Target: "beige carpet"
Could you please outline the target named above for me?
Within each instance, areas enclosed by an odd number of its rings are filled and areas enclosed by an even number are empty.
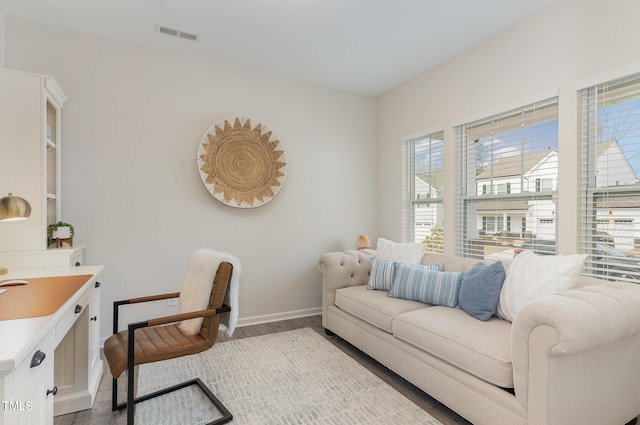
[[[139,371],[139,396],[199,376],[232,413],[234,425],[318,424],[442,425],[438,421],[311,329],[307,328],[262,336],[219,343],[204,353],[161,362],[141,365]],[[220,416],[196,386],[141,403],[136,406],[136,424],[200,424],[209,422]]]

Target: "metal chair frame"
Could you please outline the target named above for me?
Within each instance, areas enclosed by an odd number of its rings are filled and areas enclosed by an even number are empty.
[[[118,404],[117,398],[117,378],[112,378],[112,411],[127,409],[127,425],[134,425],[135,404],[185,388],[196,384],[222,415],[222,417],[211,422],[206,425],[221,425],[230,422],[233,418],[232,414],[201,380],[197,378],[136,398],[134,396],[135,338],[135,331],[141,328],[166,324],[201,317],[207,317],[232,311],[228,305],[224,304],[219,308],[179,314],[128,324],[127,365],[127,402]],[[118,332],[119,307],[123,305],[166,299],[177,298],[180,293],[171,293],[148,297],[143,297],[127,300],[115,301],[113,311],[113,334]]]

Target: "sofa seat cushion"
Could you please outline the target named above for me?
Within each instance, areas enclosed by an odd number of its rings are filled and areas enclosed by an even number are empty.
[[[438,306],[412,311],[398,315],[393,321],[392,329],[394,336],[424,351],[495,385],[505,388],[513,388],[513,371],[511,359],[511,323],[497,318],[492,318],[485,322],[477,320],[460,309]]]
[[[373,290],[367,289],[366,285],[359,285],[350,287],[342,288],[336,291],[335,303],[337,307],[372,325],[389,333],[392,333],[392,324],[393,318],[400,314],[413,310],[419,309],[423,309],[428,305],[421,302],[387,297],[387,291]]]

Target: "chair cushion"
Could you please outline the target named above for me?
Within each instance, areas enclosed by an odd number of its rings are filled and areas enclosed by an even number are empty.
[[[338,289],[336,292],[336,297],[335,302],[336,306],[349,313],[387,332],[391,333],[392,329],[392,319],[399,314],[412,310],[425,308],[427,305],[421,302],[399,299],[389,298],[386,291],[374,290],[368,290],[365,285],[361,285]]]
[[[493,317],[487,321],[477,320],[460,309],[437,306],[402,313],[394,319],[392,327],[394,336],[424,351],[495,385],[506,388],[513,388],[513,371],[511,357],[511,323]]]
[[[135,365],[151,362],[164,360],[184,355],[195,354],[210,348],[213,344],[198,334],[194,336],[188,336],[181,332],[177,323],[167,325],[143,328],[136,330],[134,350]],[[110,336],[104,343],[104,353],[113,377],[118,378],[123,371],[127,369],[127,355],[128,331],[126,330]]]

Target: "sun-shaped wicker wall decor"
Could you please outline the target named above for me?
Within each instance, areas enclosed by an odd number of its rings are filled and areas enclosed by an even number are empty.
[[[252,208],[260,206],[272,200],[281,188],[286,176],[287,161],[285,152],[281,143],[266,126],[258,123],[253,126],[249,119],[241,118],[231,118],[219,122],[210,127],[201,140],[198,152],[198,166],[203,183],[215,198],[227,205],[240,208]]]

